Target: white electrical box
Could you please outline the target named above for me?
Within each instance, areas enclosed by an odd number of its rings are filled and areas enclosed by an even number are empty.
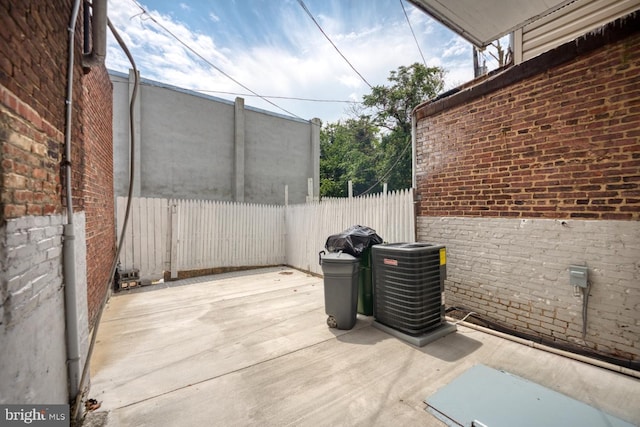
[[[570,285],[579,287],[586,288],[588,284],[588,268],[585,266],[570,265],[569,268],[570,281]]]

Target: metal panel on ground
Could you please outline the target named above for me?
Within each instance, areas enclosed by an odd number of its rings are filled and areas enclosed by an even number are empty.
[[[584,403],[530,381],[506,372],[493,369],[483,365],[476,365],[468,370],[431,396],[425,399],[428,406],[427,410],[449,426],[532,427],[563,427],[570,426],[593,427],[633,427],[629,423]]]

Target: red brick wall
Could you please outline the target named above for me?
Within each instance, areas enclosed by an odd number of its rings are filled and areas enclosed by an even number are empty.
[[[420,199],[419,215],[434,216],[469,216],[640,220],[640,34],[632,36],[529,78],[496,89],[468,102],[428,115],[418,109],[417,140],[417,194]],[[499,85],[499,75],[492,84]]]
[[[41,116],[27,104],[18,98],[5,87],[0,86],[0,134],[2,179],[1,184],[1,205],[0,218],[7,219],[31,215],[45,215],[59,213],[61,209],[60,198],[60,183],[59,166],[61,145],[63,140],[63,133],[43,120]]]
[[[93,325],[99,306],[104,296],[111,266],[115,255],[115,235],[114,212],[113,179],[112,122],[112,85],[105,67],[96,67],[83,78],[84,136],[86,158],[83,196],[86,219],[88,307],[90,325]]]
[[[491,76],[479,84],[417,108],[416,165],[418,210],[416,229],[419,240],[443,244],[447,247],[446,305],[475,313],[471,318],[543,343],[588,354],[637,369],[640,365],[638,301],[640,282],[637,257],[640,252],[640,172],[640,12],[609,24],[603,29]],[[570,283],[570,265],[588,266],[589,299]]]
[[[64,106],[68,34],[67,29],[71,11],[72,0],[61,0],[44,2],[28,1],[15,1],[1,0],[0,6],[0,83],[20,98],[28,102],[35,111],[58,130],[64,130]],[[80,44],[75,54],[80,55]],[[81,33],[77,31],[76,38]],[[75,80],[79,83],[79,77]]]
[[[0,138],[1,154],[0,219],[4,220],[29,215],[39,216],[62,213],[66,205],[62,165],[64,153],[65,108],[68,52],[68,29],[73,0],[58,0],[50,2],[0,0]],[[112,149],[112,87],[105,67],[95,67],[85,76],[81,67],[83,31],[81,7],[75,33],[75,57],[72,124],[72,147],[71,151],[73,203],[75,211],[86,211],[87,267],[89,322],[93,323],[108,277],[115,250]]]
[[[0,7],[0,95],[4,109],[0,121],[2,152],[2,186],[0,190],[2,207],[1,214],[4,219],[14,218],[26,215],[45,215],[62,211],[60,191],[60,164],[63,153],[65,114],[65,87],[68,33],[67,29],[71,8],[71,1],[43,2],[17,2],[1,1]],[[75,105],[75,129],[79,129],[79,106]],[[76,77],[75,97],[80,94],[80,77]],[[81,68],[77,65],[76,69],[79,73]]]

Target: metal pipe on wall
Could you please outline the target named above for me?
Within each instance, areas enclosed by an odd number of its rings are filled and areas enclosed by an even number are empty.
[[[533,341],[518,337],[471,323],[461,320],[457,320],[453,318],[447,317],[448,321],[482,332],[525,345],[537,349],[565,357],[595,366],[637,378],[640,378],[640,371],[638,371],[614,364],[578,354],[537,343]]]
[[[411,133],[412,155],[412,185],[414,201],[413,202],[413,221],[414,241],[418,241],[418,230],[417,219],[419,215],[419,203],[416,198],[417,188],[417,119],[415,113],[417,106],[411,111]]]
[[[63,267],[65,298],[65,317],[69,392],[70,400],[75,399],[79,395],[81,364],[79,329],[79,318],[77,306],[77,294],[75,248],[75,234],[73,200],[72,183],[71,145],[73,126],[72,118],[75,52],[75,29],[79,12],[81,0],[74,0],[68,31],[69,35],[65,122],[65,142],[63,167],[65,172],[65,191],[67,218],[63,233],[64,237],[63,246]],[[92,6],[93,10],[92,23],[92,48],[90,53],[83,56],[83,66],[101,65],[104,61],[106,51],[107,0],[94,0]]]
[[[71,156],[72,113],[73,105],[74,65],[75,30],[81,0],[75,0],[68,29],[69,33],[66,104],[65,131],[65,143],[64,160],[67,220],[64,226],[63,257],[65,304],[65,315],[69,395],[73,398],[78,394],[80,371],[80,347],[79,342],[76,282],[75,247],[75,231],[73,219],[72,177]]]

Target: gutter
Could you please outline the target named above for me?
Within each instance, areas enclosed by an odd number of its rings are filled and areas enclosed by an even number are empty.
[[[91,51],[83,55],[82,62],[83,68],[86,70],[94,66],[103,65],[106,57],[107,27],[107,0],[93,0],[91,3],[92,12],[91,23]],[[85,35],[88,23],[87,17],[88,13],[85,13]]]
[[[63,164],[65,179],[67,218],[63,233],[63,266],[65,302],[65,313],[67,356],[69,395],[73,397],[77,395],[80,373],[80,348],[79,341],[77,299],[75,253],[75,229],[73,221],[72,171],[71,164],[71,145],[74,73],[75,28],[79,11],[81,0],[75,0],[73,6],[72,13],[68,29],[69,33],[67,80],[65,129],[65,147]]]
[[[415,114],[415,107],[411,114],[411,131],[412,153],[412,187],[416,190],[417,184],[416,172],[417,160],[417,147],[416,143],[417,133],[417,120]]]
[[[413,221],[414,241],[418,241],[418,230],[417,223],[420,210],[420,199],[416,192],[418,192],[417,185],[417,119],[416,114],[417,106],[411,111],[411,131],[412,153],[412,178],[413,200],[413,206],[414,210]]]
[[[65,176],[66,222],[63,227],[63,273],[65,308],[65,320],[67,356],[68,384],[69,395],[72,401],[78,394],[80,385],[81,362],[79,328],[79,318],[77,304],[77,297],[75,239],[75,234],[72,183],[71,144],[73,125],[72,117],[73,107],[73,98],[75,53],[75,29],[80,8],[81,0],[75,0],[73,6],[68,29],[69,33],[66,95],[65,104],[65,142],[63,167]],[[92,6],[93,10],[92,27],[92,48],[90,53],[83,55],[83,67],[89,67],[103,64],[106,54],[107,0],[94,0]]]

